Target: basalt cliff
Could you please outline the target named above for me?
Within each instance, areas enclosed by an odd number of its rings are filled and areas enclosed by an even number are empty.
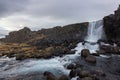
[[[108,41],[119,42],[120,40],[120,4],[118,8],[114,13],[115,14],[111,14],[107,16],[106,16],[103,18],[104,22],[104,27],[105,31]]]

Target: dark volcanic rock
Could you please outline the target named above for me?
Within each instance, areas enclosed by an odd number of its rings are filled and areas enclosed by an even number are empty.
[[[104,27],[105,31],[108,41],[112,42],[116,42],[120,41],[120,34],[119,36],[120,32],[120,4],[118,8],[115,12],[115,13],[105,17],[104,17],[103,21],[104,19]]]

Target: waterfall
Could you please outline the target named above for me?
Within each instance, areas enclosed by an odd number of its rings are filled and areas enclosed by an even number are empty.
[[[87,35],[84,40],[85,40],[85,45],[82,45],[81,41],[75,49],[76,50],[78,51],[75,53],[80,53],[82,49],[89,49],[91,53],[95,53],[97,49],[98,51],[99,49],[99,45],[97,44],[98,40],[102,39],[104,34],[102,33],[104,33],[103,28],[103,21],[102,20],[98,20],[100,21],[89,22]]]
[[[101,20],[93,22],[91,22],[89,23],[87,37],[85,39],[86,41],[91,42],[96,42],[100,39],[102,38],[103,32],[103,21]]]

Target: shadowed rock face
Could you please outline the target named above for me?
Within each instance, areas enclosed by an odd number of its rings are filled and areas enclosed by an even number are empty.
[[[103,21],[104,19],[104,27],[106,35],[108,40],[113,41],[119,41],[120,39],[120,34],[119,36],[120,32],[120,4],[118,8],[114,13],[114,14],[109,15],[104,17]]]

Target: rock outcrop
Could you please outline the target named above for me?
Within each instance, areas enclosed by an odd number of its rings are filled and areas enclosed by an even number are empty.
[[[28,39],[29,39],[33,37],[33,33],[32,32],[29,28],[25,27],[24,28],[18,31],[14,31],[9,33],[9,35],[6,35],[6,37],[0,40],[3,42],[16,43],[22,43],[28,41]]]
[[[108,41],[112,42],[110,41],[115,42],[116,42],[120,41],[120,34],[119,36],[120,32],[120,4],[118,8],[114,13],[115,14],[113,14],[106,16],[105,16],[103,20],[104,20],[104,27],[105,31]]]

